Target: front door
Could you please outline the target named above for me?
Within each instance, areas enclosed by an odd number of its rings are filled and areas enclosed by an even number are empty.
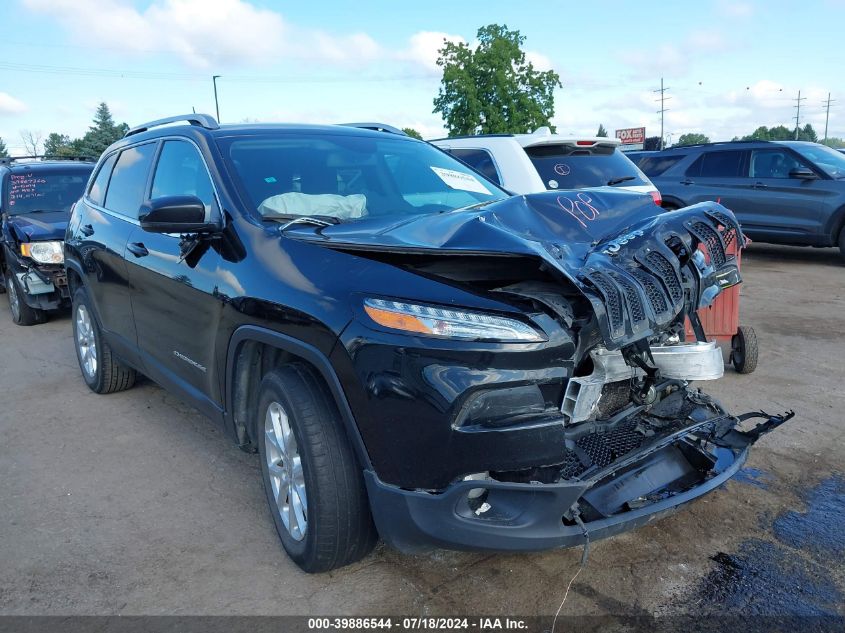
[[[203,411],[213,416],[222,400],[214,369],[216,335],[223,305],[217,292],[216,274],[220,257],[216,250],[203,242],[188,255],[182,248],[183,238],[177,235],[149,233],[138,227],[130,236],[127,251],[132,301],[142,359],[148,375],[159,383],[178,389]],[[207,170],[197,148],[189,142],[180,140],[166,140],[161,147],[152,181],[150,199],[173,195],[195,195],[204,202],[207,214],[220,214],[219,208]]]

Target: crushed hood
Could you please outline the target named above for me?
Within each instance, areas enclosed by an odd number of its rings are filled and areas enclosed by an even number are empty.
[[[306,228],[288,231],[288,236],[346,250],[475,255],[528,256],[538,258],[570,280],[590,301],[596,312],[607,348],[616,349],[654,333],[675,320],[681,312],[688,313],[710,304],[723,288],[740,282],[735,258],[727,253],[727,246],[735,239],[740,248],[745,242],[733,213],[715,202],[707,202],[668,213],[653,203],[651,197],[607,188],[588,191],[557,191],[509,198],[478,208],[404,218],[370,218],[331,226],[318,231]],[[702,254],[694,255],[702,244]]]
[[[14,236],[22,242],[53,240],[63,240],[69,219],[69,213],[62,211],[57,212],[42,212],[9,216],[7,220],[7,225]]]

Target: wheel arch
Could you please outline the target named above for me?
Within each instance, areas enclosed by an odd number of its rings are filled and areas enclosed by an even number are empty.
[[[837,246],[840,235],[843,230],[845,230],[845,205],[842,205],[833,213],[828,221],[824,231],[824,234],[830,238],[830,245]]]
[[[341,418],[345,432],[362,467],[370,470],[371,464],[365,446],[339,379],[328,357],[314,346],[289,336],[259,326],[245,325],[234,331],[228,346],[225,373],[226,422],[227,430],[244,450],[255,450],[254,437],[255,430],[251,428],[250,411],[257,401],[259,383],[265,372],[286,362],[302,362],[311,368],[327,387]]]

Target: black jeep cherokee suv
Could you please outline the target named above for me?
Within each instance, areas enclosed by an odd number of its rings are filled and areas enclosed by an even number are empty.
[[[242,448],[259,452],[266,494],[280,539],[290,556],[307,572],[328,570],[363,557],[380,537],[405,550],[436,546],[466,549],[528,550],[575,545],[637,527],[720,485],[740,468],[753,441],[791,416],[733,415],[688,382],[720,377],[724,364],[715,344],[682,341],[685,315],[701,330],[695,311],[740,278],[725,243],[744,239],[732,214],[714,202],[659,215],[650,197],[605,190],[594,192],[558,191],[514,198],[435,147],[384,126],[219,126],[210,116],[192,115],[142,125],[105,152],[67,228],[65,263],[73,297],[74,340],[84,381],[101,394],[129,388],[139,370],[219,422]],[[764,421],[745,431],[741,421],[755,417]]]
[[[48,310],[67,307],[70,303],[63,263],[63,241],[71,207],[81,196],[94,166],[93,162],[63,159],[33,160],[47,157],[29,156],[0,159],[0,292],[7,291],[12,320],[19,325],[33,325],[45,321]]]

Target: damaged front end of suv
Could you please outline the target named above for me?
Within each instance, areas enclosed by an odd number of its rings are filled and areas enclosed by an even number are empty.
[[[720,349],[705,338],[696,310],[708,307],[723,289],[740,283],[740,273],[727,245],[746,241],[732,213],[714,202],[662,213],[647,200],[624,193],[597,191],[589,195],[563,192],[510,198],[475,209],[422,217],[379,228],[337,225],[296,237],[408,271],[443,289],[420,302],[398,287],[387,296],[362,298],[362,311],[340,338],[349,359],[347,380],[358,379],[367,398],[349,398],[373,465],[365,474],[374,517],[382,537],[404,551],[429,546],[469,549],[529,550],[571,546],[636,528],[721,485],[741,467],[753,442],[793,416],[757,412],[736,416],[691,383],[721,378],[725,364]],[[445,335],[477,323],[502,334],[460,341]],[[689,319],[698,340],[684,340],[685,320]],[[340,350],[332,361],[343,365]],[[477,305],[465,309],[471,296]]]

